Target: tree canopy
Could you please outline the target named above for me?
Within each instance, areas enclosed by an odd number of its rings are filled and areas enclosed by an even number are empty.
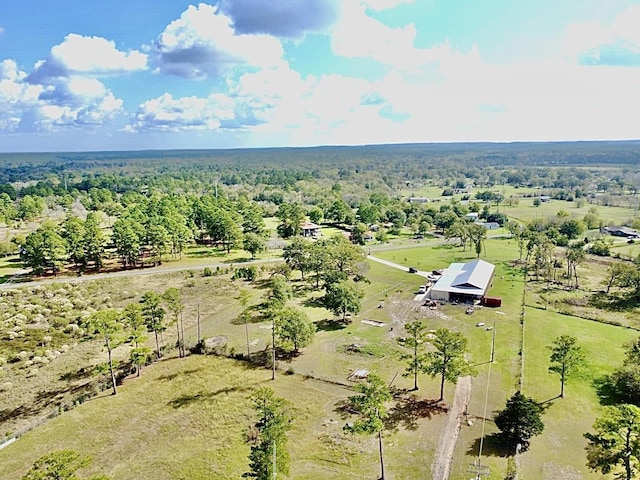
[[[633,480],[640,469],[640,408],[633,405],[623,404],[618,406],[606,406],[603,415],[596,420],[593,426],[595,433],[586,433],[585,436],[589,442],[587,446],[587,464],[590,469],[606,474],[613,472],[616,479]]]
[[[519,444],[523,452],[528,449],[531,438],[543,432],[544,426],[542,419],[543,407],[532,399],[517,391],[506,403],[506,407],[495,415],[494,420],[504,439],[515,450]]]

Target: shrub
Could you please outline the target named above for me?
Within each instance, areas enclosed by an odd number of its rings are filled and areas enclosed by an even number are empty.
[[[213,276],[213,273],[210,267],[205,267],[203,271],[203,276],[205,277],[209,277]]]
[[[253,281],[257,278],[258,268],[254,265],[247,267],[241,267],[235,270],[232,278],[235,280],[238,279],[244,279],[249,281]]]

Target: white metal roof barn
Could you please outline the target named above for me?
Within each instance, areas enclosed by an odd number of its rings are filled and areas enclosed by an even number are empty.
[[[430,298],[443,301],[456,300],[467,301],[482,298],[485,294],[491,284],[495,267],[493,264],[480,259],[478,259],[465,263],[452,263],[448,268],[443,271],[442,275],[431,289],[429,293]]]

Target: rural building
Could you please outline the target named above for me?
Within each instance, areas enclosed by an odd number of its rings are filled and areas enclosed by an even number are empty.
[[[540,201],[541,202],[546,203],[551,202],[552,198],[550,196],[544,195],[542,195],[538,197]]]
[[[312,237],[314,238],[320,235],[320,226],[316,224],[310,222],[306,222],[300,225],[302,237]]]
[[[606,233],[615,236],[629,238],[640,238],[640,233],[636,230],[628,227],[620,226],[608,226],[601,229],[601,233]]]
[[[480,215],[476,212],[472,212],[468,213],[463,217],[467,220],[474,221],[474,222],[478,220],[479,216]]]
[[[468,302],[480,299],[484,296],[491,284],[495,267],[495,265],[480,259],[465,263],[452,263],[448,268],[444,270],[441,276],[432,287],[429,293],[431,299],[443,301],[455,301]]]
[[[411,203],[418,203],[416,204],[428,203],[430,202],[430,198],[426,197],[409,197],[408,202]]]
[[[479,225],[483,227],[488,230],[494,230],[500,228],[500,227],[499,223],[495,222],[473,222],[477,225]]]

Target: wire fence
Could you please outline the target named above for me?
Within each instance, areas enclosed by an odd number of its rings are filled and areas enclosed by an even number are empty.
[[[53,418],[57,417],[61,412],[60,408],[56,408],[48,414],[35,420],[29,425],[3,438],[0,442],[0,449],[4,448],[14,442],[23,435],[33,429],[43,424]]]

